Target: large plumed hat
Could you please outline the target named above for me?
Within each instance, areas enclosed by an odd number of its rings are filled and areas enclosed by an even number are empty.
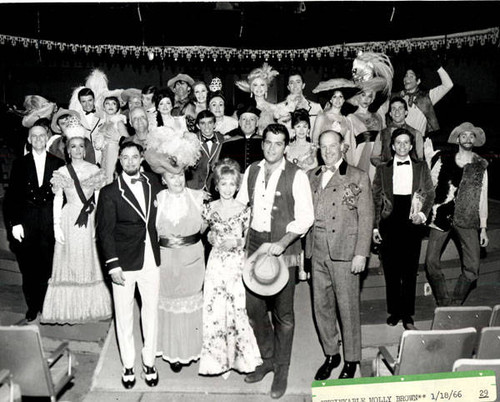
[[[79,113],[73,110],[69,109],[64,109],[60,108],[54,115],[52,118],[51,124],[51,128],[53,132],[59,134],[61,133],[61,129],[58,125],[57,122],[59,118],[63,115],[69,114],[69,115],[73,116],[79,120],[80,120],[81,117]]]
[[[201,144],[196,134],[188,132],[177,131],[169,127],[161,126],[155,128],[148,133],[147,146],[144,156],[151,168],[156,173],[161,174],[167,171],[174,173],[179,173],[188,167],[195,166],[201,155]]]
[[[277,75],[279,75],[279,71],[274,70],[266,61],[262,66],[251,71],[247,78],[247,80],[239,81],[235,83],[238,88],[245,92],[251,92],[250,86],[255,79],[259,78],[263,79],[268,86],[272,82]]]
[[[253,292],[259,295],[265,296],[269,296],[279,293],[285,286],[289,279],[289,271],[283,256],[276,257],[268,254],[264,244],[246,260],[243,270],[243,280],[246,286]]]
[[[179,81],[183,81],[187,83],[191,86],[194,84],[194,81],[189,75],[181,73],[175,76],[168,81],[167,86],[172,90],[173,90],[176,82]]]
[[[458,126],[453,129],[448,139],[448,143],[456,144],[457,140],[461,133],[466,132],[471,132],[475,134],[476,140],[474,143],[474,147],[479,147],[485,144],[486,140],[485,134],[484,130],[480,128],[475,126],[469,122],[464,122]]]
[[[329,91],[333,93],[335,91],[341,91],[345,99],[349,99],[361,90],[353,81],[347,79],[341,78],[335,78],[329,80],[320,82],[312,91],[314,93],[324,92]]]

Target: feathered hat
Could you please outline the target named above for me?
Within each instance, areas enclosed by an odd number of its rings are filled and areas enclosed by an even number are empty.
[[[56,109],[56,104],[39,95],[27,95],[24,100],[25,114],[22,120],[22,125],[27,128],[31,128],[38,119],[43,118],[51,119],[53,114]]]
[[[246,80],[240,80],[235,83],[238,88],[245,92],[251,93],[250,87],[252,82],[257,78],[263,79],[268,86],[273,81],[275,77],[279,75],[279,71],[274,70],[266,61],[262,66],[251,71]]]
[[[354,82],[359,85],[363,83],[367,83],[371,80],[377,78],[379,82],[373,84],[373,90],[380,88],[377,92],[382,92],[383,96],[391,93],[394,74],[394,69],[388,56],[382,53],[370,52],[359,52],[357,58],[353,61],[352,76]],[[363,90],[367,90],[366,86]],[[382,81],[384,85],[381,86]]]
[[[180,132],[175,130],[170,127],[161,126],[155,128],[148,133],[147,148],[144,155],[146,160],[149,164],[155,173],[161,174],[167,171],[174,173],[178,173],[189,167],[195,166],[201,155],[201,144],[196,134],[188,132]]]

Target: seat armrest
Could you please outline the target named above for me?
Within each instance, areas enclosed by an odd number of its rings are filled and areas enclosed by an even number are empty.
[[[379,346],[379,353],[382,355],[382,359],[388,368],[393,374],[396,361],[385,346]]]
[[[8,378],[9,380],[10,375],[10,371],[6,369],[2,369],[1,371],[0,369],[0,384],[1,384],[5,383]]]
[[[61,358],[64,354],[66,350],[68,350],[69,343],[68,342],[64,342],[59,345],[57,349],[53,351],[49,357],[47,358],[47,362],[50,368],[50,366],[51,366]]]

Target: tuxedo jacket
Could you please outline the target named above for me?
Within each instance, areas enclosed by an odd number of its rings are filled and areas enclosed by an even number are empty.
[[[93,117],[91,122],[89,123],[86,118],[85,112],[80,112],[81,116],[80,121],[83,127],[87,130],[88,134],[88,138],[92,141],[94,135],[97,134],[98,130],[104,123],[104,118],[100,118],[99,113],[94,113]]]
[[[322,187],[322,171],[321,167],[313,169],[308,173],[313,199],[315,222],[308,234],[306,240],[306,257],[311,258],[313,253],[315,232],[320,220],[326,232],[328,249],[323,251],[331,260],[350,261],[356,255],[369,256],[373,224],[373,208],[372,193],[367,173],[343,161],[323,190]]]
[[[200,190],[204,189],[209,191],[211,188],[211,178],[214,167],[218,160],[222,145],[224,141],[224,136],[218,132],[214,133],[212,146],[209,152],[208,147],[199,134],[199,138],[202,144],[201,149],[201,157],[196,166],[187,174],[186,186],[191,189]]]
[[[373,196],[375,208],[375,228],[378,228],[381,220],[389,217],[393,210],[394,201],[393,186],[394,158],[386,162],[381,164],[377,167],[373,185]],[[432,181],[430,171],[426,162],[412,159],[411,161],[413,174],[412,189],[412,199],[415,193],[419,194],[423,199],[421,211],[427,218],[433,204],[435,195]]]
[[[46,159],[42,186],[38,187],[38,179],[34,159],[31,152],[14,161],[11,172],[9,187],[5,199],[5,208],[6,220],[10,228],[21,223],[25,229],[34,226],[40,226],[43,222],[34,222],[29,211],[35,208],[45,210],[47,217],[43,220],[52,232],[53,213],[52,208],[54,195],[52,191],[50,180],[55,170],[64,165],[62,160],[48,153],[46,155]]]
[[[146,180],[142,183],[147,207],[147,211],[142,210],[137,200],[121,175],[110,184],[101,189],[96,212],[97,224],[97,233],[100,249],[108,271],[114,268],[121,267],[123,271],[132,271],[141,270],[144,262],[146,230],[149,234],[155,258],[156,264],[160,265],[160,251],[157,233],[155,225],[157,209],[156,195],[162,189],[156,175],[148,173],[140,173]]]

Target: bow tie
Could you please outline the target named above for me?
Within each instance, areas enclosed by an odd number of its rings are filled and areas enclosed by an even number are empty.
[[[401,162],[397,162],[397,166],[406,165],[410,165],[410,161],[406,160],[408,161]]]
[[[336,167],[334,166],[328,167],[324,165],[324,166],[321,167],[321,171],[324,173],[328,171],[330,171],[334,173],[336,171]]]
[[[96,109],[94,109],[90,111],[85,111],[85,115],[88,115],[96,112]]]
[[[211,138],[207,138],[203,137],[203,142],[206,143],[210,142],[214,142],[214,138],[213,137]]]
[[[134,184],[138,182],[146,182],[145,178],[141,176],[142,177],[137,178],[133,178],[131,179],[131,183]]]

